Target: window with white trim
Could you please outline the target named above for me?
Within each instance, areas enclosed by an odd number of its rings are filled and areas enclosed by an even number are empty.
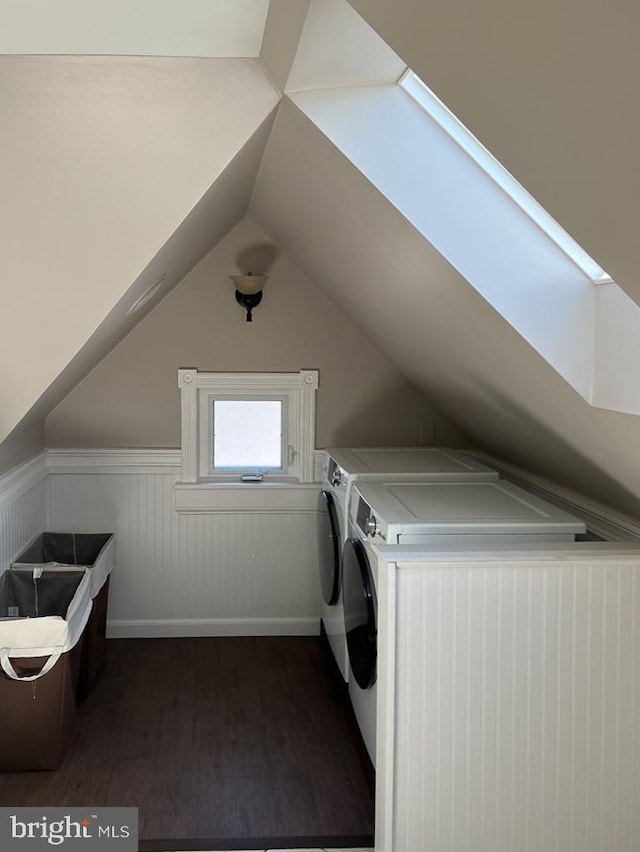
[[[613,279],[595,261],[526,190],[427,86],[411,69],[407,68],[397,83],[444,131],[519,207],[543,233],[547,235],[594,284],[606,284],[613,283]]]
[[[179,369],[178,382],[181,393],[182,455],[182,481],[186,483],[232,481],[249,476],[263,477],[267,481],[314,482],[315,410],[318,371],[306,370],[294,373],[205,373],[189,369]]]
[[[286,399],[253,396],[247,397],[214,397],[211,401],[211,410],[206,412],[209,420],[208,453],[203,455],[204,475],[228,472],[284,473],[289,449],[293,449],[288,442],[288,431],[286,427]]]

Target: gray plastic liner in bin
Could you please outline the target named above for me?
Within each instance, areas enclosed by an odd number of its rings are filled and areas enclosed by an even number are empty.
[[[56,571],[67,569],[71,566],[85,569],[89,572],[93,605],[85,636],[84,649],[77,691],[78,698],[83,699],[87,697],[95,685],[103,668],[106,654],[106,627],[110,578],[114,563],[114,536],[110,533],[71,533],[45,532],[37,535],[11,565],[12,570],[32,569],[37,566]]]
[[[86,571],[49,572],[36,569],[30,572],[5,571],[0,577],[0,705],[2,712],[0,727],[0,771],[55,769],[61,764],[70,738],[76,713],[73,668],[79,669],[84,632],[92,607],[90,579]]]

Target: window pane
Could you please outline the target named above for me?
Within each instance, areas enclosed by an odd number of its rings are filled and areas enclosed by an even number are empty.
[[[214,446],[214,469],[228,468],[275,469],[282,469],[282,400],[217,400],[213,402]]]

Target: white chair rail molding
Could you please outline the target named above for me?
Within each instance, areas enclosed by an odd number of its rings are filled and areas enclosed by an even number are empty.
[[[182,478],[175,486],[175,507],[178,512],[259,511],[316,511],[318,468],[315,445],[316,396],[319,375],[317,369],[286,373],[219,373],[180,368],[178,372],[178,384],[181,395],[181,462]]]

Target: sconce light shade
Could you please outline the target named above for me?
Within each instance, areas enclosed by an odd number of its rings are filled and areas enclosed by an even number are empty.
[[[247,312],[246,321],[251,323],[252,319],[252,310],[262,301],[262,290],[268,278],[268,275],[253,275],[250,273],[247,275],[233,275],[229,276],[236,288],[235,294],[236,300]]]
[[[250,273],[247,275],[231,275],[230,277],[237,290],[246,295],[253,295],[262,290],[268,278],[268,275],[253,275]]]

